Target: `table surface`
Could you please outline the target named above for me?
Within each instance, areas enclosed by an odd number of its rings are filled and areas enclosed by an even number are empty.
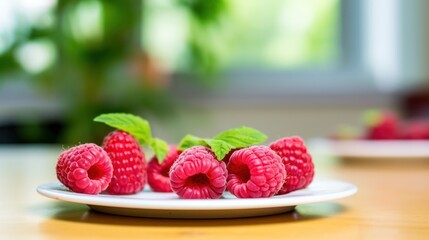
[[[300,205],[292,212],[270,216],[235,219],[196,220],[159,219],[117,216],[90,211],[86,205],[58,201],[41,196],[36,191],[37,186],[43,183],[56,181],[55,172],[56,159],[61,150],[58,146],[0,146],[0,187],[2,191],[0,199],[0,239],[109,239],[113,238],[124,239],[223,239],[302,239],[429,239],[429,160],[423,161],[410,160],[374,162],[367,161],[341,162],[327,158],[315,156],[316,170],[316,177],[343,180],[355,184],[359,189],[357,194],[346,198],[327,202]]]

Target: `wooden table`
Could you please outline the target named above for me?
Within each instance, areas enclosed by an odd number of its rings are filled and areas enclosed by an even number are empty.
[[[356,184],[360,190],[355,196],[333,201],[299,206],[293,212],[272,216],[237,219],[199,220],[177,220],[124,217],[98,213],[90,210],[84,205],[56,201],[37,194],[36,187],[42,183],[56,181],[55,171],[56,158],[61,149],[54,146],[0,146],[0,189],[2,190],[0,200],[0,239],[93,239],[193,239],[197,238],[222,240],[227,239],[388,239],[429,239],[429,162],[405,162],[391,164],[387,162],[376,164],[365,163],[351,164],[338,163],[315,156],[316,162],[317,177],[339,179]]]

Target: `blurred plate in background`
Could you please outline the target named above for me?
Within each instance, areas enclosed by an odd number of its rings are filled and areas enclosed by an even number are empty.
[[[429,141],[425,140],[341,140],[319,139],[311,139],[311,145],[315,151],[322,154],[326,154],[343,159],[375,159],[379,160],[388,159],[421,159],[419,160],[425,159],[429,160]]]

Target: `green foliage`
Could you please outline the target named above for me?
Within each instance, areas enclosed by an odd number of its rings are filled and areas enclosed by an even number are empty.
[[[157,159],[159,163],[163,163],[162,162],[165,158],[168,152],[168,144],[164,141],[158,138],[152,138],[149,144],[151,148],[154,152]]]
[[[199,137],[189,134],[187,134],[180,142],[178,148],[178,149],[183,151],[184,150],[190,148],[194,146],[208,146],[208,145],[205,140]]]
[[[168,151],[168,144],[164,140],[157,138],[152,137],[151,129],[150,125],[148,121],[138,116],[132,114],[126,113],[104,113],[94,118],[94,121],[104,123],[107,125],[123,131],[127,132],[133,136],[141,145],[149,144],[149,147],[154,151],[155,155],[160,163],[163,161]]]
[[[42,96],[53,96],[59,98],[63,107],[62,115],[67,126],[62,141],[68,144],[85,141],[100,141],[102,129],[92,123],[93,117],[104,112],[129,112],[143,115],[150,114],[161,119],[172,119],[177,101],[172,96],[168,87],[161,87],[162,76],[151,74],[154,69],[145,69],[150,64],[155,65],[144,35],[152,33],[143,30],[145,20],[143,14],[152,14],[146,10],[150,1],[133,0],[121,1],[89,0],[60,0],[46,16],[52,20],[50,24],[29,23],[25,18],[20,19],[11,36],[12,42],[4,49],[0,49],[0,76],[0,81],[18,78],[28,78],[31,86],[36,85]],[[340,54],[339,41],[339,12],[340,0],[311,0],[307,1],[291,0],[273,0],[268,2],[256,0],[185,0],[163,1],[152,0],[159,12],[163,12],[163,4],[169,4],[178,10],[179,14],[186,15],[184,46],[180,54],[180,66],[172,71],[184,72],[193,83],[212,87],[220,81],[218,74],[220,69],[228,67],[233,68],[273,68],[304,67],[329,63]],[[28,71],[17,58],[22,47],[42,40],[54,46],[53,54],[54,61],[46,68],[38,72]],[[176,27],[168,18],[167,23]],[[24,60],[28,56],[23,54]],[[0,37],[3,41],[2,31]]]
[[[250,146],[254,144],[264,142],[267,138],[267,136],[259,131],[255,129],[249,127],[241,126],[243,127],[227,130],[214,137],[215,140],[221,140],[228,143],[234,147],[235,148],[242,148]]]
[[[105,112],[130,112],[142,114],[149,114],[162,118],[174,118],[174,107],[177,101],[172,99],[169,88],[156,85],[162,80],[160,74],[153,76],[153,69],[145,69],[148,63],[152,64],[150,55],[146,53],[144,44],[141,39],[142,15],[145,1],[135,0],[123,1],[77,0],[75,1],[58,1],[50,13],[52,24],[43,25],[22,21],[13,34],[15,41],[4,52],[0,52],[0,74],[24,74],[34,84],[40,84],[41,95],[51,95],[59,98],[64,108],[63,114],[66,125],[62,142],[69,144],[86,141],[100,141],[102,126],[93,126],[91,119],[98,114]],[[55,60],[51,65],[39,72],[30,72],[18,62],[16,56],[20,47],[43,38],[54,46]],[[188,10],[188,14],[193,16],[193,23],[203,29],[202,25],[210,25],[222,12],[222,1],[186,1],[176,0],[178,5]],[[210,46],[202,43],[194,44],[196,38],[191,34],[189,44],[192,54],[194,67],[199,73],[215,71],[216,59],[212,56],[214,52],[209,50]],[[156,147],[165,148],[155,139],[152,143]]]
[[[219,134],[212,138],[202,138],[191,135],[186,135],[180,142],[178,148],[183,151],[188,148],[195,146],[204,146],[209,147],[215,154],[218,160],[222,160],[232,149],[236,149],[248,147],[252,145],[257,144],[263,142],[267,139],[267,136],[261,132],[255,129],[248,127],[243,126],[243,127],[236,128],[227,130]]]
[[[125,113],[111,113],[107,114],[102,114],[93,119],[95,121],[104,123],[110,126],[127,132],[131,134],[138,140],[140,144],[144,144],[150,142],[152,138],[150,126],[148,121],[137,116],[131,114]]]

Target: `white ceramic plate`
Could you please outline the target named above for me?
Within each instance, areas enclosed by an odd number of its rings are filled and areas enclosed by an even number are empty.
[[[293,210],[296,205],[326,201],[342,198],[349,196],[356,193],[357,189],[355,185],[349,183],[336,180],[314,180],[312,184],[305,189],[296,191],[283,195],[269,198],[247,199],[239,199],[232,195],[228,192],[224,193],[221,199],[211,199],[199,200],[179,199],[177,195],[173,193],[157,193],[147,190],[131,195],[125,195],[117,196],[104,194],[92,195],[75,193],[70,191],[60,183],[57,182],[40,185],[36,190],[41,194],[47,197],[62,201],[86,204],[91,208],[97,211],[113,214],[131,216],[166,218],[231,218],[257,216],[276,214]]]
[[[393,159],[429,159],[429,141],[425,140],[340,140],[316,139],[311,141],[312,146],[317,148],[318,151],[322,150],[326,153],[339,157],[346,158],[354,158]]]

